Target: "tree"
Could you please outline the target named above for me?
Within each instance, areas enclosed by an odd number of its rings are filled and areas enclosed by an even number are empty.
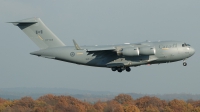
[[[121,104],[134,104],[134,100],[133,99],[130,95],[124,94],[120,94],[114,98],[114,101],[116,101]]]
[[[94,106],[95,109],[100,112],[103,112],[104,108],[108,105],[104,102],[99,101],[95,103]]]
[[[123,109],[122,105],[119,103],[115,101],[109,101],[107,105],[104,109],[104,112],[124,112]]]
[[[138,107],[134,105],[130,105],[128,106],[124,106],[123,110],[124,108],[124,112],[140,112],[140,111]]]
[[[165,107],[166,105],[167,107],[167,103],[163,100],[158,99],[160,98],[146,96],[141,98],[140,98],[135,101],[135,105],[141,110],[139,111],[145,111],[148,107],[148,109],[153,108],[153,109],[157,108],[159,111],[163,111]]]
[[[180,100],[175,99],[169,102],[169,107],[175,112],[191,112],[193,108],[193,106],[192,105],[185,102],[186,101]]]
[[[194,112],[200,112],[200,107],[196,107],[191,111]]]

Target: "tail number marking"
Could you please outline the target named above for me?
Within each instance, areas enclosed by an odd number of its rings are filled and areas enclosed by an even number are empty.
[[[36,29],[36,34],[40,34],[38,33],[42,34],[44,32],[42,30],[38,31]]]

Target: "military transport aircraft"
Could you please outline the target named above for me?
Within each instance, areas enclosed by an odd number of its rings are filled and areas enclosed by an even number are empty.
[[[32,18],[14,22],[9,22],[17,26],[40,48],[40,50],[30,53],[30,54],[35,55],[41,57],[52,59],[73,63],[83,65],[98,67],[104,67],[111,68],[112,71],[116,71],[121,72],[126,69],[127,73],[131,71],[130,67],[134,67],[142,65],[153,64],[167,63],[172,62],[183,60],[183,66],[186,66],[188,64],[184,61],[193,55],[196,51],[190,45],[183,42],[175,41],[161,41],[153,42],[147,41],[139,43],[128,43],[117,45],[92,46],[79,46],[73,39],[74,46],[67,46],[42,22],[40,18]]]

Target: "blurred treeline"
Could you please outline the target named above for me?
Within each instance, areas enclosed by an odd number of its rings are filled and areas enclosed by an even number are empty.
[[[169,101],[162,100],[156,97],[152,97],[146,96],[136,99],[133,99],[130,95],[124,94],[120,94],[113,99],[111,100],[105,101],[107,102],[100,101],[93,103],[88,102],[79,100],[70,96],[64,96],[62,95],[58,96],[50,94],[49,94],[42,96],[35,100],[30,97],[24,97],[18,100],[8,100],[0,98],[0,112],[200,112],[200,100],[186,100],[188,101],[174,99]]]

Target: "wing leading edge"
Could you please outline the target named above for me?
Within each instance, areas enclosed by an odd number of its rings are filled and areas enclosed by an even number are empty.
[[[109,51],[114,50],[117,48],[113,47],[98,47],[94,48],[88,48],[87,51],[89,52],[102,51],[108,51],[111,50]]]

